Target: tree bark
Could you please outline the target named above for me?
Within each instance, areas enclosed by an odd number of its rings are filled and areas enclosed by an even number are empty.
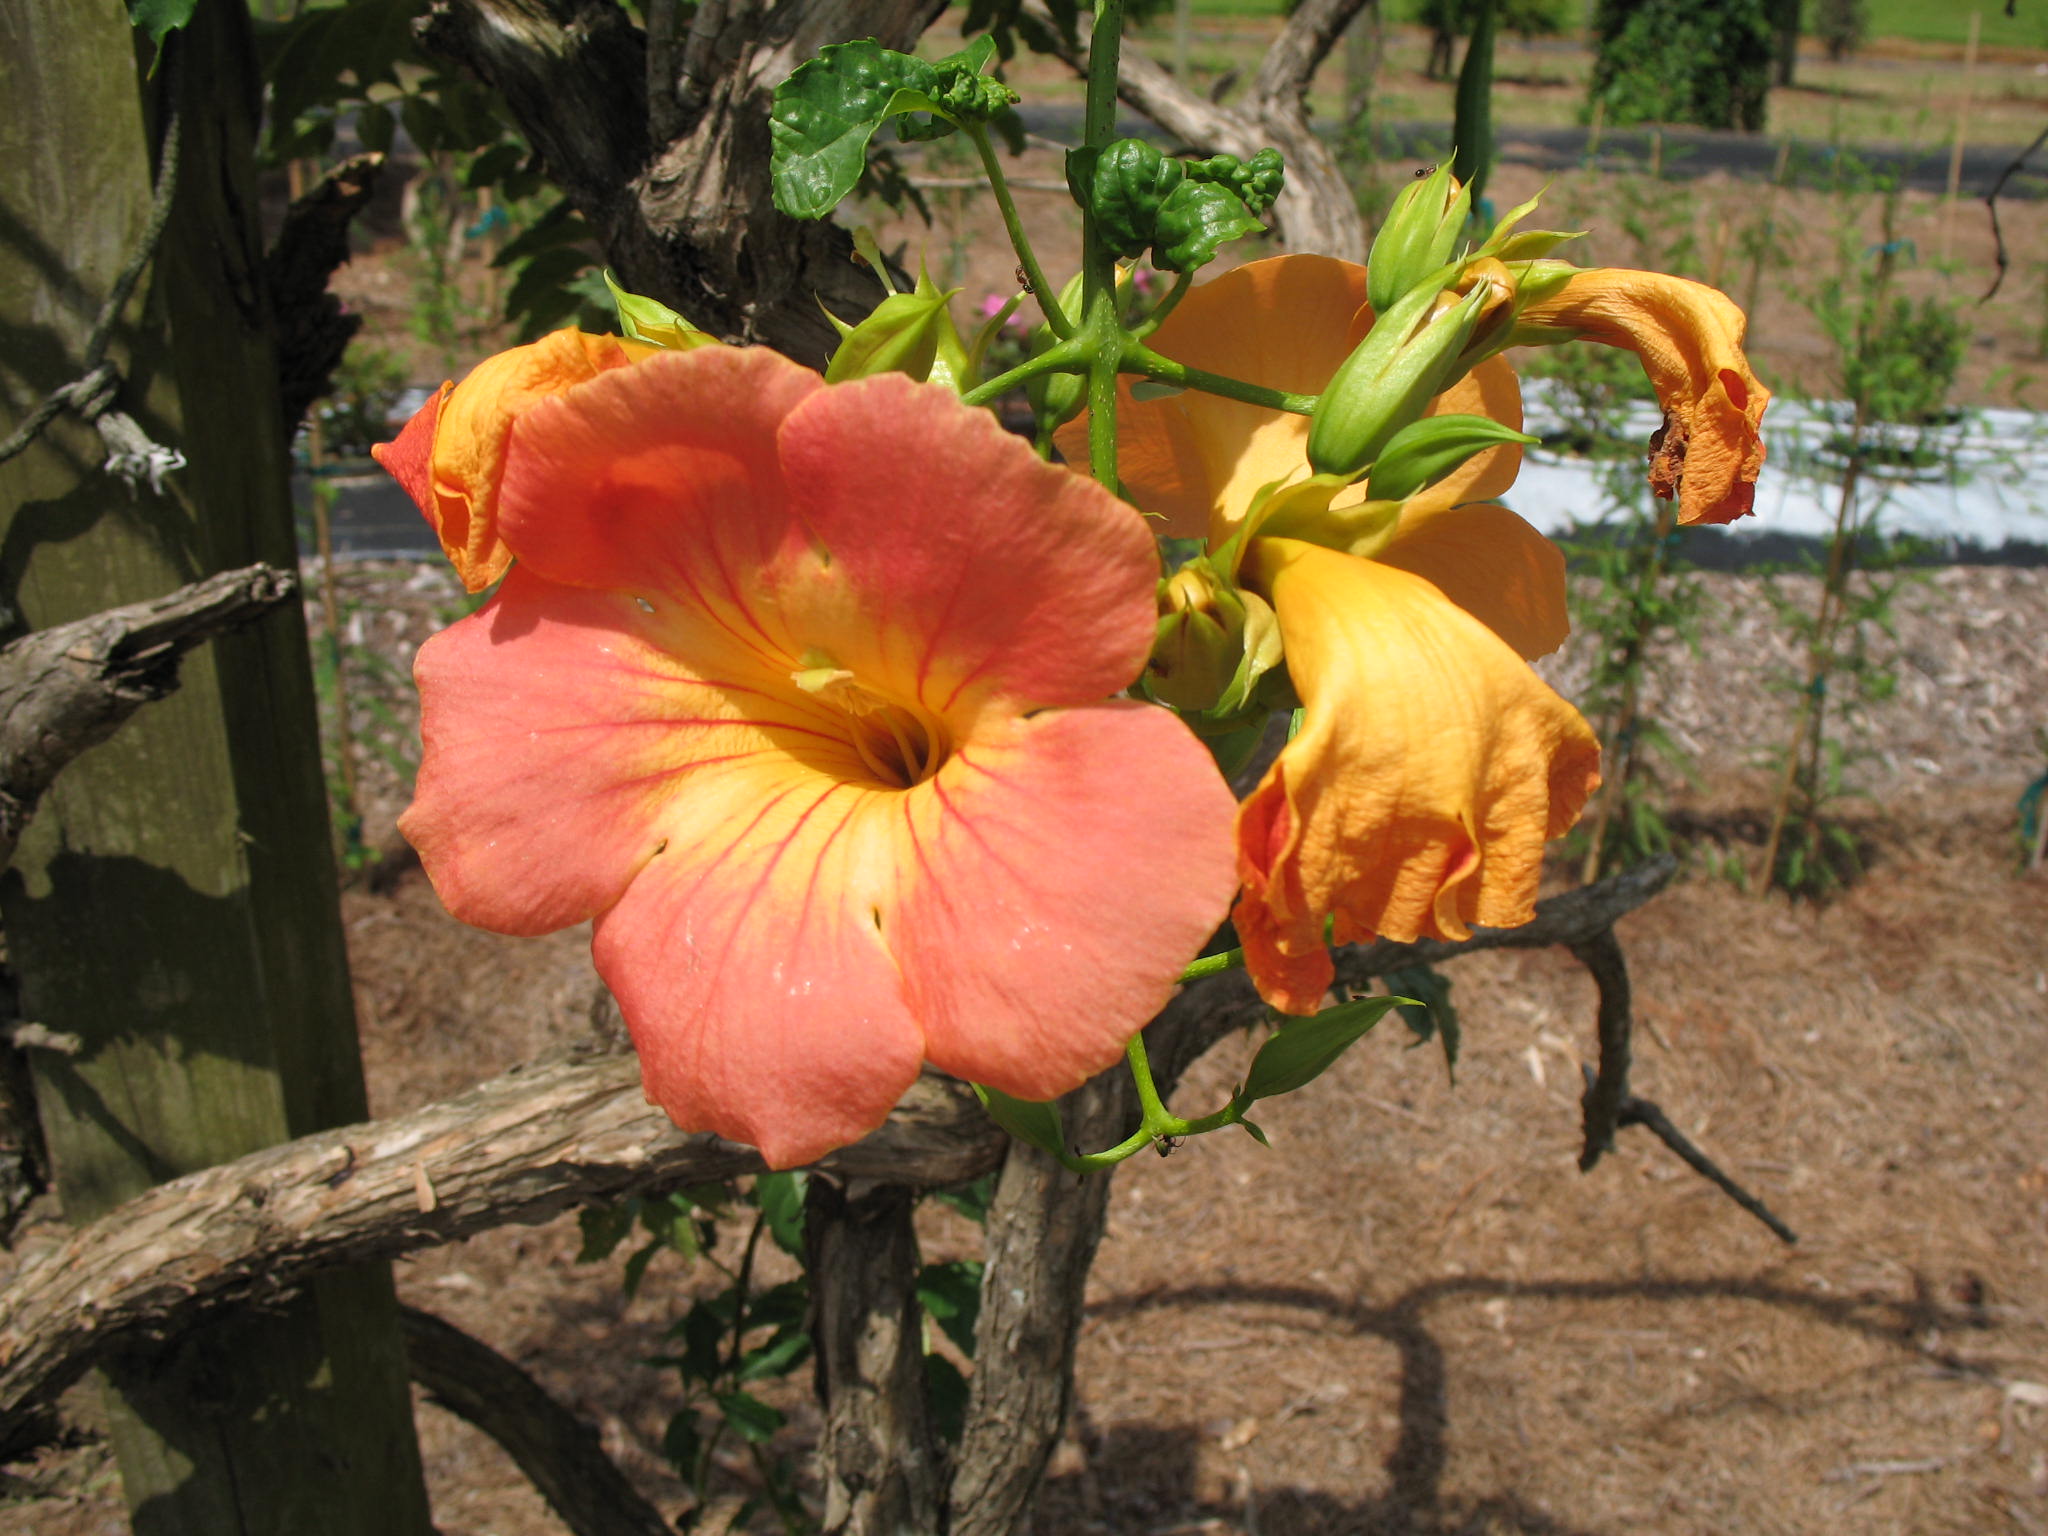
[[[1311,127],[1305,95],[1318,67],[1367,0],[1303,0],[1265,55],[1242,105],[1225,107],[1194,91],[1159,64],[1130,49],[1124,50],[1119,91],[1122,99],[1197,152],[1223,152],[1246,158],[1268,144],[1280,150],[1287,164],[1286,186],[1273,211],[1281,236],[1290,249],[1364,262],[1369,244],[1353,191],[1335,157]],[[1053,38],[1061,34],[1040,0],[1025,0]],[[1086,73],[1086,54],[1069,50],[1061,56],[1077,72]]]
[[[816,1392],[825,1414],[818,1462],[825,1493],[824,1536],[926,1536],[940,1530],[938,1450],[929,1419],[924,1376],[921,1310],[917,1298],[919,1256],[913,1217],[919,1191],[902,1183],[844,1185],[824,1176],[812,1178],[807,1191],[805,1251],[811,1280]]]
[[[850,321],[863,317],[884,295],[874,276],[857,263],[850,236],[834,222],[794,220],[774,209],[766,170],[770,154],[768,111],[773,87],[825,43],[870,36],[893,48],[909,50],[944,7],[939,0],[700,0],[684,39],[675,38],[676,6],[650,7],[655,47],[613,0],[436,0],[418,25],[423,47],[462,65],[497,90],[559,184],[593,224],[625,287],[658,297],[730,343],[763,343],[801,362],[821,368],[839,339],[818,305]]]
[[[293,575],[259,564],[189,584],[164,597],[112,609],[84,619],[38,631],[0,648],[0,870],[9,864],[22,831],[59,771],[82,752],[111,736],[142,704],[165,698],[177,685],[180,661],[187,651],[231,627],[269,611],[297,591]]]
[[[37,1102],[65,1214],[83,1222],[169,1177],[364,1114],[302,615],[289,601],[188,658],[181,690],[72,763],[49,790],[0,887],[8,944],[27,1018],[82,1042],[77,1053],[31,1052]],[[260,98],[246,7],[208,3],[173,37],[152,80],[137,81],[134,34],[120,0],[15,0],[0,9],[0,85],[11,106],[0,132],[0,303],[10,338],[0,361],[0,397],[9,416],[85,374],[101,336],[122,421],[182,454],[187,467],[129,489],[101,474],[98,436],[67,412],[0,470],[0,592],[22,628],[45,629],[255,561],[290,570],[296,560],[252,153]],[[374,1268],[330,1271],[271,1313],[222,1316],[165,1347],[142,1345],[104,1356],[111,1433],[135,1527],[141,1533],[424,1532],[430,1529],[389,1272]],[[159,225],[152,171],[175,129],[179,167]],[[98,318],[122,271],[149,271],[108,332]]]
[[[454,1099],[390,1119],[324,1131],[159,1185],[26,1262],[0,1297],[0,1441],[23,1412],[77,1378],[103,1351],[124,1340],[168,1337],[212,1312],[240,1303],[270,1307],[333,1267],[386,1259],[512,1223],[539,1223],[578,1206],[651,1189],[722,1179],[763,1170],[757,1152],[708,1135],[684,1135],[645,1099],[634,1057],[557,1061],[513,1072]],[[847,1179],[891,1179],[925,1188],[969,1181],[999,1164],[1005,1140],[963,1085],[927,1074],[880,1130],[819,1165]]]
[[[483,1432],[505,1450],[574,1536],[673,1536],[672,1528],[605,1454],[595,1429],[559,1404],[512,1360],[434,1315],[407,1306],[400,1309],[412,1378],[441,1405]]]

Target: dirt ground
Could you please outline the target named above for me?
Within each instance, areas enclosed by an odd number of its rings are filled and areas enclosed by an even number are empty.
[[[1897,698],[1852,718],[1869,874],[1823,907],[1757,899],[1697,871],[1622,926],[1640,1008],[1638,1085],[1801,1234],[1788,1249],[1637,1130],[1589,1176],[1576,1172],[1578,1063],[1592,1052],[1592,987],[1563,952],[1481,954],[1450,967],[1466,1036],[1457,1081],[1390,1023],[1324,1079],[1261,1115],[1274,1149],[1222,1135],[1120,1170],[1081,1345],[1077,1412],[1042,1499],[1040,1532],[1593,1536],[1597,1533],[2048,1532],[2048,916],[2048,873],[2016,874],[2013,800],[2043,763],[2048,571],[1959,567],[1934,573],[1900,598]],[[394,1113],[587,1034],[594,986],[581,933],[511,942],[456,926],[414,871],[345,898],[373,1106]],[[657,1449],[677,1396],[672,1375],[646,1364],[700,1276],[666,1255],[628,1303],[617,1262],[580,1266],[568,1220],[418,1255],[397,1266],[402,1295],[491,1341],[603,1430],[606,1445],[649,1495],[674,1512],[686,1498]],[[1673,654],[1652,707],[1696,757],[1704,786],[1678,799],[1752,860],[1768,780],[1757,760],[1786,717],[1771,677],[1790,660],[1756,576],[1713,576],[1701,655]],[[499,1450],[437,1407],[420,1413],[437,1521],[446,1536],[543,1536],[561,1529]],[[103,1449],[93,1442],[43,1463],[2,1523],[25,1536],[120,1533],[119,1487]],[[423,639],[451,595],[437,572],[351,565],[344,588],[394,655]],[[1199,1065],[1179,1094],[1184,1108],[1221,1102],[1252,1046],[1233,1040]],[[925,1219],[930,1257],[971,1254],[974,1230],[939,1209]],[[800,1378],[781,1391],[797,1444],[816,1431]],[[399,801],[372,781],[374,840]],[[1569,650],[1551,669],[1568,689],[1585,658]]]

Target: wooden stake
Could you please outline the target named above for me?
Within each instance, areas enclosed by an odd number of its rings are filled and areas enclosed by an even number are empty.
[[[1959,194],[1962,164],[1965,148],[1981,25],[1981,10],[1972,10],[1967,37],[1961,97],[1958,106],[1941,220],[1940,237],[1940,256],[1944,262],[1949,259],[1951,248],[1951,218],[1954,204]]]

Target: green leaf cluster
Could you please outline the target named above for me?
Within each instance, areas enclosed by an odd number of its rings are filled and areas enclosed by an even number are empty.
[[[1126,138],[1097,149],[1084,148],[1068,152],[1067,179],[1075,200],[1093,216],[1098,237],[1111,254],[1121,260],[1136,259],[1150,249],[1154,267],[1174,273],[1192,272],[1212,259],[1223,242],[1264,231],[1258,215],[1267,210],[1282,189],[1284,172],[1279,152],[1265,148],[1244,163],[1227,154],[1186,161],[1167,156],[1146,139]]]

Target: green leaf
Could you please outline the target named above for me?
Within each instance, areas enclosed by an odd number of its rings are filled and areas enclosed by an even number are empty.
[[[1451,999],[1452,981],[1428,965],[1415,965],[1386,972],[1379,978],[1390,994],[1402,994],[1397,1003],[1401,1017],[1416,1037],[1416,1044],[1425,1043],[1435,1035],[1442,1046],[1452,1084],[1462,1039],[1460,1019]]]
[[[703,1443],[696,1409],[686,1408],[673,1416],[663,1436],[661,1447],[663,1454],[685,1481],[693,1481],[697,1472],[697,1462]]]
[[[623,1275],[623,1289],[628,1298],[635,1296],[643,1280],[648,1265],[655,1253],[664,1245],[658,1239],[649,1241],[633,1253],[627,1261]]]
[[[1325,1072],[1391,1008],[1404,999],[1377,997],[1356,1000],[1330,1008],[1312,1017],[1289,1021],[1265,1043],[1255,1057],[1241,1096],[1248,1100],[1268,1098],[1297,1090]]]
[[[684,1347],[679,1368],[686,1380],[703,1383],[715,1380],[722,1366],[721,1349],[728,1327],[714,1307],[703,1301],[694,1304],[670,1333],[682,1336]]]
[[[1012,1136],[1059,1157],[1066,1152],[1060,1112],[1056,1103],[1019,1100],[980,1084],[972,1084],[973,1089],[991,1118]]]
[[[755,1198],[767,1221],[769,1234],[778,1247],[787,1253],[800,1256],[803,1250],[805,1175],[793,1172],[775,1172],[757,1175],[754,1186]]]
[[[643,1226],[658,1242],[688,1259],[694,1259],[700,1251],[696,1216],[693,1206],[684,1197],[670,1195],[657,1201],[650,1201],[643,1207],[640,1218]]]
[[[785,1416],[778,1410],[745,1392],[717,1394],[713,1400],[722,1416],[743,1439],[758,1444],[767,1442],[785,1422]]]
[[[1163,204],[1184,179],[1182,162],[1167,156],[1147,140],[1128,137],[1105,146],[1097,153],[1076,152],[1069,156],[1069,188],[1078,180],[1082,183],[1081,200],[1093,216],[1098,238],[1119,259],[1133,259],[1153,245]]]
[[[919,1274],[916,1295],[925,1312],[971,1360],[975,1352],[975,1330],[979,1309],[984,1265],[978,1261],[958,1260],[925,1266]]]
[[[161,56],[163,41],[170,32],[181,29],[189,23],[196,8],[196,0],[127,0],[131,25],[147,36],[154,50],[149,72],[153,78]]]
[[[929,1409],[934,1427],[947,1445],[957,1445],[962,1435],[969,1390],[967,1379],[949,1359],[935,1352],[927,1352],[923,1358]]]
[[[590,1263],[606,1259],[631,1231],[639,1213],[640,1201],[637,1197],[614,1205],[584,1207],[577,1212],[582,1243],[576,1258],[577,1263]]]
[[[1450,476],[1480,452],[1509,443],[1533,445],[1541,440],[1484,416],[1453,414],[1421,418],[1394,433],[1373,464],[1368,479],[1368,498],[1374,500],[1403,501]]]
[[[793,1330],[778,1336],[765,1345],[747,1352],[742,1358],[736,1377],[739,1382],[749,1382],[783,1376],[796,1368],[809,1353],[811,1346],[810,1336],[802,1330]]]
[[[775,89],[771,111],[771,176],[775,206],[790,217],[823,219],[859,182],[872,134],[889,117],[913,110],[938,110],[930,93],[939,87],[941,77],[933,65],[865,39],[827,46]]]
[[[1223,242],[1263,231],[1264,227],[1237,195],[1221,184],[1184,180],[1165,199],[1159,208],[1153,252],[1154,263],[1162,270],[1178,273],[1190,272],[1210,261]]]

